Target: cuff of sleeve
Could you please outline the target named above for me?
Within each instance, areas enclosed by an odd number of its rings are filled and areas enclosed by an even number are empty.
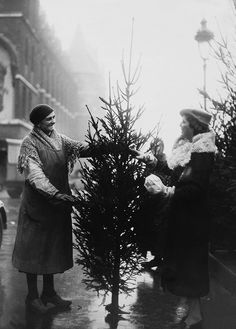
[[[170,197],[173,196],[174,192],[175,194],[175,186],[171,186],[173,187],[166,187],[165,191],[165,195],[166,197]]]

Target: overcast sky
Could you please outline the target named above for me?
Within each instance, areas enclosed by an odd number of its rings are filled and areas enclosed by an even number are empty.
[[[179,133],[179,110],[188,107],[198,107],[202,100],[196,89],[201,88],[203,79],[202,64],[194,36],[200,27],[200,23],[203,18],[207,20],[209,29],[213,31],[217,39],[221,33],[231,39],[234,32],[236,19],[233,8],[233,0],[111,0],[40,0],[49,20],[66,51],[70,48],[78,24],[89,47],[98,60],[102,68],[106,79],[110,71],[114,81],[121,78],[121,68],[120,63],[123,49],[128,57],[132,19],[134,16],[134,62],[136,62],[141,54],[142,74],[139,81],[141,88],[135,100],[136,105],[145,103],[146,111],[140,123],[144,130],[151,129],[162,117],[162,135],[165,140],[167,151]],[[215,61],[211,58],[208,62],[207,89],[213,97],[220,91],[217,82],[219,75]]]

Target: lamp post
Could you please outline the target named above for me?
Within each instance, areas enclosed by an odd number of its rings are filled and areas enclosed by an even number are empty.
[[[206,75],[207,61],[209,58],[209,48],[211,40],[214,38],[214,34],[207,27],[207,22],[204,18],[201,22],[201,27],[197,32],[195,36],[195,40],[199,43],[198,44],[200,55],[203,61],[203,86],[204,108],[205,112],[207,110],[206,101],[207,100],[206,93]]]

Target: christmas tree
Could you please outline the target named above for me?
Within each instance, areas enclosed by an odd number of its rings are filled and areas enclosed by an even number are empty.
[[[136,227],[137,223],[144,220],[141,209],[145,200],[144,181],[146,174],[146,166],[134,158],[131,153],[130,148],[141,149],[149,140],[151,133],[145,135],[135,130],[135,124],[142,114],[143,106],[136,110],[132,103],[132,99],[136,92],[135,88],[140,72],[139,64],[132,71],[132,39],[131,42],[128,69],[122,59],[122,69],[124,80],[123,88],[117,83],[116,90],[112,92],[109,81],[109,97],[108,101],[101,98],[102,106],[105,113],[104,117],[95,119],[91,116],[87,136],[87,141],[94,154],[83,167],[82,173],[85,189],[78,192],[78,202],[74,213],[75,221],[74,228],[75,240],[75,247],[78,251],[77,263],[82,266],[85,276],[84,280],[88,288],[94,289],[99,293],[103,292],[105,296],[111,292],[111,303],[106,308],[112,315],[121,313],[119,306],[119,292],[129,293],[134,288],[135,278],[140,270],[140,263],[142,256],[137,240]]]

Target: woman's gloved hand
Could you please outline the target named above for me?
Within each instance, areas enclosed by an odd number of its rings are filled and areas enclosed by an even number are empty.
[[[162,194],[165,196],[170,196],[174,194],[175,188],[174,186],[172,187],[165,186],[159,177],[153,174],[150,175],[146,177],[144,185],[148,192],[153,195],[158,194]]]
[[[54,204],[55,205],[60,205],[71,206],[76,203],[76,199],[77,200],[75,196],[70,195],[58,192],[54,195],[54,197],[52,201]]]
[[[129,148],[130,154],[136,158],[138,160],[143,162],[147,164],[156,164],[157,160],[154,155],[150,152],[146,152],[146,153],[139,151],[133,148]]]
[[[164,193],[164,185],[159,177],[153,174],[150,175],[145,178],[145,180],[144,185],[147,190],[150,194],[155,194]]]
[[[55,198],[58,200],[65,201],[65,202],[69,202],[73,203],[75,201],[75,197],[74,196],[62,193],[59,193],[59,192],[55,194]]]

